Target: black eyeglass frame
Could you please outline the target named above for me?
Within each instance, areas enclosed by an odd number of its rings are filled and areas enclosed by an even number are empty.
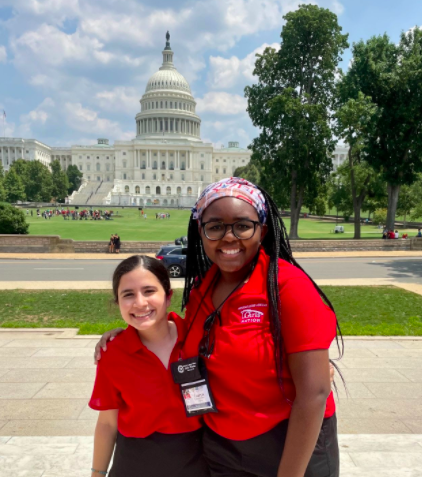
[[[228,227],[231,227],[232,233],[237,239],[242,240],[250,240],[254,235],[256,231],[256,227],[258,226],[262,226],[263,224],[261,222],[248,219],[242,219],[230,224],[226,224],[222,222],[216,221],[210,221],[202,223],[201,224],[202,229],[206,238],[211,241],[216,241],[221,240],[226,236]],[[249,222],[253,223],[254,227],[254,229],[252,235],[247,239],[242,238],[237,235],[234,229],[234,226],[241,222]],[[205,226],[210,223],[216,223],[221,224],[225,227],[224,232],[224,234],[219,238],[209,238],[206,232],[205,227]]]

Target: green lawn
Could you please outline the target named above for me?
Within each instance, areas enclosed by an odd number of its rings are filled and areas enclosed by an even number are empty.
[[[189,210],[165,209],[146,209],[148,219],[141,219],[137,208],[126,208],[122,209],[114,209],[120,214],[110,221],[96,221],[86,220],[79,221],[65,220],[61,217],[54,216],[49,220],[28,215],[26,218],[30,225],[29,231],[30,235],[58,235],[65,239],[84,240],[108,240],[111,234],[118,233],[123,241],[171,241],[183,235],[187,235],[187,225],[190,214]],[[299,223],[299,236],[304,239],[349,239],[353,237],[354,232],[352,223],[341,223],[345,228],[345,234],[332,234],[335,224],[309,219],[301,219]],[[381,231],[376,227],[362,225],[362,239],[381,238]],[[155,212],[170,212],[171,218],[168,220],[155,220]],[[411,236],[416,235],[416,229],[409,229],[405,231]],[[287,229],[289,231],[290,219],[285,219]],[[400,230],[401,234],[405,230]]]
[[[0,327],[26,327],[30,328],[43,327],[64,327],[79,328],[81,334],[100,334],[109,329],[124,325],[115,306],[110,303],[112,291],[0,291]],[[422,336],[422,296],[393,287],[323,287],[324,291],[333,303],[344,335]],[[181,304],[182,290],[175,290],[171,310],[179,313]]]

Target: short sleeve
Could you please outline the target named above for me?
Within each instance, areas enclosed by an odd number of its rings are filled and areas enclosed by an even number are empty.
[[[329,307],[325,304],[312,283],[306,276],[302,277],[293,277],[287,280],[280,289],[280,298],[281,306],[280,315],[283,343],[287,354],[318,349],[328,349],[336,335],[336,316]]]
[[[107,376],[106,369],[106,364],[102,361],[98,362],[95,382],[93,392],[89,403],[89,407],[95,410],[104,410],[119,409],[121,406],[121,400],[119,391],[117,390],[109,376]]]

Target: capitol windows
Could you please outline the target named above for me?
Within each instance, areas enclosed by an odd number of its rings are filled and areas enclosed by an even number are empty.
[[[83,169],[82,170],[82,165],[79,165],[79,170],[82,171]],[[7,160],[7,162],[8,162],[8,161]]]
[[[155,161],[154,160],[152,169],[157,169],[157,161]]]
[[[219,173],[219,169],[217,167],[215,171],[216,173],[217,175]]]
[[[166,189],[166,195],[171,195],[171,188],[169,185]]]
[[[174,170],[174,164],[172,160],[170,163],[170,167],[169,168],[170,170]]]
[[[243,158],[242,163],[245,163],[245,160]]]
[[[125,193],[129,193],[129,186],[126,185],[125,188]]]
[[[157,110],[159,108],[159,104],[157,100],[156,102],[156,108]]]
[[[123,161],[123,168],[126,168],[127,166],[127,162],[125,161]]]
[[[168,107],[168,103],[169,102],[165,101],[165,106],[166,110]]]
[[[173,102],[170,102],[170,109],[173,109]]]
[[[145,190],[145,193],[149,195],[151,193],[150,190],[150,186],[147,186]]]
[[[98,160],[101,158],[98,156],[95,158]]]
[[[140,187],[138,186],[135,187],[135,192],[136,194],[140,194]]]
[[[145,173],[142,173],[142,180],[146,179],[145,178]]]
[[[160,186],[157,186],[156,189],[156,195],[161,195],[161,190]]]
[[[123,152],[124,157],[126,154],[126,152]]]
[[[107,156],[106,159],[109,160],[109,156]]]
[[[87,156],[87,159],[90,159],[90,156]]]
[[[186,169],[185,164],[185,163],[183,160],[181,163],[181,170],[185,170]]]
[[[177,194],[180,195],[182,191],[181,188],[182,187],[177,187]]]
[[[160,107],[162,110],[163,106],[163,101],[161,101],[160,103]]]
[[[192,195],[192,189],[193,188],[189,187],[187,189],[187,195]]]
[[[185,175],[183,174],[181,174],[181,180],[184,181],[185,181]]]
[[[217,164],[219,161],[219,159],[216,159]]]
[[[205,163],[201,162],[200,167],[201,170],[204,170],[204,164]]]
[[[166,165],[165,161],[162,161],[161,166],[162,171],[164,169],[166,169]]]
[[[99,171],[100,171],[100,163],[97,163],[96,166],[96,170]]]
[[[87,164],[87,171],[90,171],[90,164]]]
[[[205,176],[201,175],[201,181],[204,181],[204,177]]]
[[[157,176],[154,172],[153,176],[153,180],[156,180]]]
[[[127,175],[125,172],[123,175],[123,179],[126,180],[127,179]]]
[[[161,180],[164,181],[165,181],[165,174],[162,174],[161,176]]]
[[[170,180],[173,180],[173,174],[170,174]]]
[[[163,131],[163,120],[161,120],[159,121],[160,125],[160,131]]]
[[[106,164],[106,171],[109,171],[110,169],[110,165],[108,164]]]
[[[146,169],[146,162],[144,159],[141,164],[141,169]],[[143,155],[145,155],[144,153]]]
[[[80,154],[79,159],[82,159],[82,156]],[[28,151],[27,152],[28,154]]]

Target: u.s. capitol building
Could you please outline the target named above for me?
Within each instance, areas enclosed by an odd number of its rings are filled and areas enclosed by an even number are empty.
[[[167,40],[163,55],[162,67],[148,80],[145,92],[140,101],[140,111],[136,116],[136,137],[130,141],[116,141],[112,146],[107,139],[98,139],[98,144],[89,146],[75,145],[69,148],[50,147],[34,139],[10,138],[0,138],[0,159],[6,171],[16,159],[38,160],[48,166],[52,161],[58,159],[63,169],[72,164],[77,166],[83,174],[83,183],[80,189],[69,198],[70,203],[82,205],[129,205],[192,206],[203,188],[214,181],[233,175],[235,169],[250,163],[251,151],[239,147],[238,142],[230,142],[226,148],[214,148],[212,144],[201,141],[201,119],[196,113],[196,103],[187,80],[176,70],[173,61],[173,52],[170,45],[170,36],[167,32]],[[335,159],[340,163],[345,157],[346,151],[336,151]]]

